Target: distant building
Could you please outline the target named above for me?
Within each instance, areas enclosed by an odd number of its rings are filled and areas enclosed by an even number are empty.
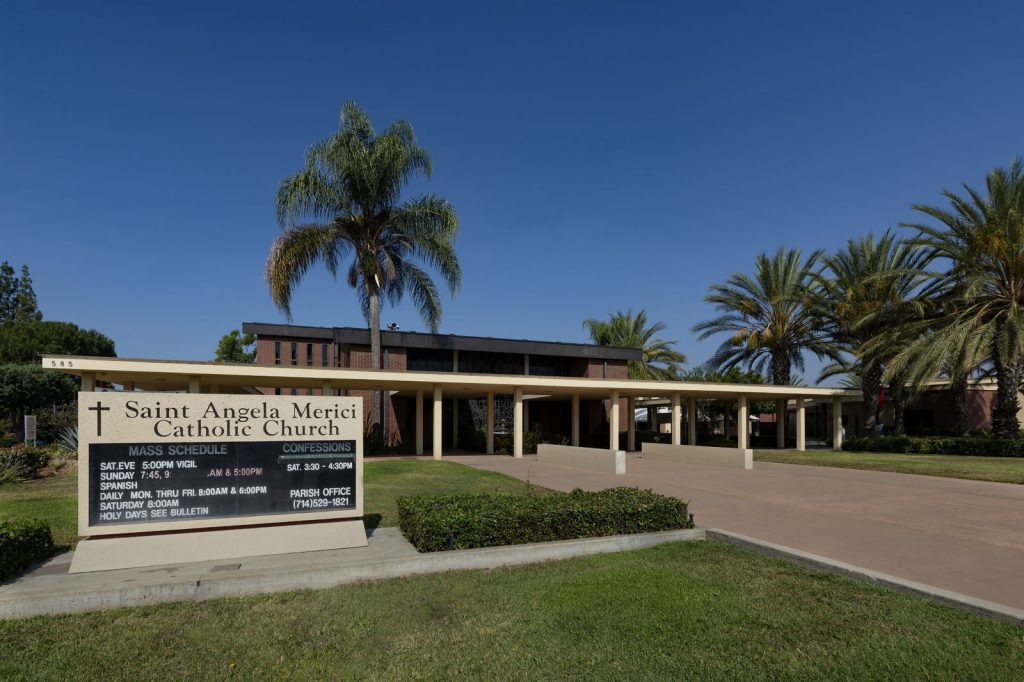
[[[382,330],[382,369],[396,371],[441,372],[468,375],[511,375],[608,379],[627,379],[629,360],[642,360],[641,350],[586,344]],[[242,332],[256,335],[256,363],[260,365],[370,369],[371,361],[368,328],[301,326],[244,322]],[[570,433],[571,401],[564,396],[525,396],[524,415],[526,432],[536,428],[549,435]],[[445,426],[444,447],[458,447],[459,438],[480,431],[485,401],[475,396],[461,399],[444,396],[442,408]],[[390,389],[381,423],[386,423],[389,442],[409,441],[415,427],[415,392]],[[580,399],[580,434],[583,445],[608,443],[607,401]],[[511,396],[497,396],[498,434],[510,419]],[[320,394],[320,389],[262,388],[267,393]],[[341,389],[344,394],[371,399],[372,391]],[[424,437],[429,443],[432,425],[426,419]],[[626,399],[620,401],[625,412]]]

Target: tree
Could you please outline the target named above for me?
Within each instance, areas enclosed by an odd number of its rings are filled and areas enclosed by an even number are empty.
[[[236,329],[223,336],[219,342],[215,354],[215,362],[242,363],[255,363],[256,355],[255,345],[257,341],[253,334],[243,334]]]
[[[75,400],[79,383],[72,377],[62,373],[46,370],[39,366],[27,364],[0,364],[0,410],[7,414],[16,432],[22,434],[23,417],[32,411],[46,406],[67,404]]]
[[[110,338],[95,330],[83,329],[72,323],[52,321],[21,321],[19,322],[8,322],[0,326],[0,363],[22,363],[37,362],[40,354],[61,354],[91,356],[116,357],[115,344]]]
[[[781,247],[772,258],[763,253],[757,257],[754,277],[741,273],[732,274],[725,283],[711,286],[705,301],[713,304],[722,315],[695,325],[693,330],[701,341],[717,334],[730,334],[709,362],[712,367],[728,370],[741,365],[759,374],[768,373],[774,385],[790,385],[792,369],[804,370],[804,352],[811,352],[819,358],[828,357],[835,359],[838,350],[823,328],[818,312],[810,303],[816,263],[822,254],[818,250],[804,260],[799,249],[786,251]]]
[[[589,318],[583,321],[583,327],[589,334],[593,342],[597,345],[641,349],[643,354],[642,361],[629,361],[628,368],[629,378],[645,380],[674,380],[679,378],[680,365],[686,363],[687,359],[682,353],[673,349],[677,341],[663,340],[655,336],[667,328],[664,322],[648,324],[646,311],[642,309],[635,316],[631,311],[615,313],[606,321]]]
[[[889,329],[923,317],[926,303],[923,297],[923,284],[927,277],[924,268],[928,261],[928,255],[914,244],[898,239],[888,230],[877,239],[872,235],[858,239],[849,239],[844,249],[824,258],[825,271],[816,276],[815,303],[817,313],[825,323],[824,331],[830,335],[835,345],[853,356],[853,362],[839,360],[823,370],[819,380],[840,373],[856,373],[859,377],[862,393],[864,427],[869,434],[875,430],[881,388],[886,365],[899,350],[890,344],[871,344]]]
[[[461,287],[461,268],[453,245],[459,229],[455,209],[447,200],[435,195],[421,195],[402,201],[402,188],[418,174],[430,177],[431,164],[428,152],[418,145],[411,125],[402,119],[376,134],[367,113],[352,101],[342,107],[339,131],[309,148],[303,169],[281,181],[276,200],[277,220],[284,231],[271,246],[265,273],[272,300],[289,317],[292,292],[311,266],[320,262],[335,278],[345,259],[351,257],[345,276],[347,284],[355,289],[370,330],[371,367],[378,370],[381,365],[380,313],[382,300],[395,305],[409,294],[426,326],[436,333],[443,312],[437,286],[422,264],[435,268],[453,295]],[[372,401],[371,424],[380,424],[380,393]]]
[[[1008,168],[996,168],[987,175],[984,193],[964,184],[965,197],[945,189],[941,192],[949,203],[948,207],[914,204],[913,209],[931,218],[939,224],[907,223],[903,225],[919,231],[915,242],[932,256],[950,264],[946,271],[937,274],[942,300],[941,311],[932,322],[933,333],[907,348],[901,356],[914,368],[931,368],[940,360],[954,356],[971,339],[984,340],[997,382],[996,401],[993,411],[993,431],[999,438],[1017,437],[1020,427],[1018,418],[1020,377],[1024,355],[1024,192],[1024,166],[1018,157]]]
[[[38,308],[37,299],[34,291],[28,265],[22,265],[21,276],[18,278],[14,301],[14,307],[12,319],[16,321],[40,321],[43,317]]]
[[[0,264],[0,323],[13,319],[18,286],[18,281],[13,268],[6,260]]]
[[[690,382],[764,385],[768,382],[762,374],[735,366],[725,371],[718,370],[708,362],[683,373],[682,380]],[[698,420],[710,425],[721,417],[728,433],[727,421],[738,414],[737,402],[729,400],[701,399],[697,401]],[[768,413],[774,411],[776,402],[769,400],[751,401],[749,408],[752,414]]]

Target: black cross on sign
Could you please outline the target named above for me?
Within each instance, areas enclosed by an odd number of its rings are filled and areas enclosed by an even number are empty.
[[[97,415],[97,437],[102,435],[101,419],[103,411],[109,411],[111,408],[103,406],[101,402],[97,402],[96,406],[87,408],[87,409],[91,411],[95,411]]]

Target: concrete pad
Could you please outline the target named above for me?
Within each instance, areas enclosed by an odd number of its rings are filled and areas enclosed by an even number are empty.
[[[613,476],[542,464],[529,456],[519,459],[492,456],[458,457],[460,463],[510,475],[563,492],[578,486],[592,491],[626,484],[689,500],[698,525],[714,527],[1018,609],[1024,609],[1024,486],[905,474],[759,462],[752,471],[702,465],[656,461],[630,453],[625,476]]]

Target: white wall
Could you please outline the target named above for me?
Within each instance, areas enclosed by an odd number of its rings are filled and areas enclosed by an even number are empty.
[[[729,468],[748,469],[753,469],[753,453],[752,449],[724,448],[719,447],[661,444],[644,442],[641,448],[641,456],[647,459],[685,463],[720,466]]]
[[[538,449],[538,462],[563,466],[609,474],[625,474],[625,452],[606,449],[592,448],[547,444],[539,444]]]

